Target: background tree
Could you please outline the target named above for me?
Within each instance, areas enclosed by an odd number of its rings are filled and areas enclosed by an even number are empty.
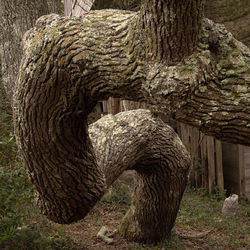
[[[94,0],[64,0],[64,12],[66,16],[78,16],[89,11],[92,7],[93,3],[96,1]]]
[[[62,13],[62,4],[60,0],[45,0],[35,1],[9,0],[11,1],[4,0],[0,0],[0,53],[2,65],[2,81],[8,96],[11,100],[13,93],[14,89],[18,72],[19,66],[23,51],[21,43],[23,35],[29,29],[34,26],[35,22],[40,16],[51,13]]]

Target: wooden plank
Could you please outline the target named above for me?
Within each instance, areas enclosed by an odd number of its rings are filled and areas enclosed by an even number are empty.
[[[191,144],[192,150],[193,164],[194,180],[194,184],[196,188],[199,186],[199,167],[197,166],[200,162],[199,163],[200,158],[199,155],[200,148],[199,141],[199,132],[197,128],[193,127],[191,129]]]
[[[207,139],[207,145],[208,163],[208,169],[209,193],[213,193],[215,185],[216,185],[215,166],[215,161],[214,152],[215,154],[214,138],[210,136],[208,136]]]
[[[190,152],[189,141],[189,133],[188,126],[182,123],[180,123],[181,137],[182,141],[186,147],[189,152]]]
[[[120,112],[120,98],[111,98],[111,106],[112,106],[111,110],[111,114],[115,115],[116,114]]]
[[[193,127],[187,126],[188,130],[189,140],[189,150],[191,154],[192,164],[190,173],[189,178],[190,184],[194,187],[196,187],[196,173],[194,169],[195,165],[195,158],[196,144],[195,131]]]
[[[107,102],[108,101],[102,101],[103,111],[104,114],[107,114],[108,113]]]
[[[223,158],[223,162],[224,182],[224,187],[227,191],[227,194],[232,194],[234,193],[240,195],[240,190],[239,163],[239,145],[236,144],[226,143],[223,142],[222,146]]]
[[[244,146],[244,160],[245,176],[245,192],[246,192],[245,194],[248,199],[250,199],[250,147],[248,147]]]
[[[88,12],[91,8],[93,4],[94,0],[64,0],[64,11],[66,16],[79,16],[84,13]]]
[[[208,162],[207,155],[207,136],[205,136],[202,132],[201,135],[201,140],[200,138],[201,142],[201,162],[203,169],[202,182],[202,186],[207,188],[208,186],[208,167],[207,160]]]
[[[111,96],[107,101],[107,113],[110,114],[112,113],[112,103]]]
[[[245,196],[246,195],[246,191],[245,174],[245,166],[244,161],[245,163],[244,155],[245,157],[244,152],[244,146],[240,145],[238,145],[239,163],[239,182],[240,194],[241,196]]]
[[[224,192],[224,183],[223,168],[222,151],[222,145],[221,141],[217,140],[215,140],[216,144],[215,143],[216,155],[216,167],[217,179],[217,183],[220,193],[223,194]]]

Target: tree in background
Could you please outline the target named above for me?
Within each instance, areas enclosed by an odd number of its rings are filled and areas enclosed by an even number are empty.
[[[121,232],[128,239],[140,241],[158,241],[167,236],[171,230],[185,185],[185,173],[188,163],[188,157],[176,135],[164,137],[165,143],[161,143],[161,137],[173,134],[161,125],[153,126],[156,122],[149,116],[143,113],[124,114],[127,119],[116,117],[102,119],[104,134],[96,144],[93,139],[95,151],[92,147],[87,128],[87,117],[98,100],[113,96],[121,97],[137,101],[145,101],[179,120],[198,127],[205,132],[222,139],[249,145],[249,49],[237,41],[222,27],[203,17],[203,0],[190,1],[155,0],[143,2],[140,12],[100,11],[91,13],[80,18],[69,19],[53,15],[43,17],[38,20],[34,28],[25,34],[23,59],[20,68],[17,90],[14,98],[16,135],[24,161],[37,192],[37,200],[42,210],[49,218],[62,223],[68,223],[82,218],[101,197],[109,184],[115,178],[112,171],[107,174],[105,166],[114,166],[122,160],[126,162],[122,170],[134,168],[138,173],[139,183],[132,206],[124,219]],[[124,148],[120,147],[120,140],[115,140],[126,126],[136,128],[146,128],[149,133],[150,144],[138,131],[132,139],[125,133]],[[131,155],[135,150],[145,153],[136,163]],[[99,147],[106,156],[101,163],[95,157]],[[117,123],[109,139],[105,136],[112,122]],[[146,126],[140,126],[132,120],[145,117]],[[100,124],[96,123],[93,133],[100,134]],[[166,204],[161,205],[161,195],[165,198]],[[128,150],[134,145],[140,145],[131,152]],[[162,215],[164,224],[160,224]],[[150,218],[144,216],[152,214]],[[150,150],[145,145],[150,145]],[[144,201],[153,202],[149,204]]]
[[[23,53],[21,41],[24,33],[28,30],[35,25],[35,21],[41,16],[51,13],[61,13],[62,5],[60,0],[56,0],[54,1],[50,0],[32,1],[12,0],[8,1],[4,0],[0,0],[0,51],[2,66],[2,81],[5,89],[9,98],[12,99],[13,92],[14,90],[21,58]]]

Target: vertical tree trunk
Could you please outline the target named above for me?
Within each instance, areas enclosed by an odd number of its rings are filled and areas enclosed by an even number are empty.
[[[196,47],[202,18],[203,16],[203,0],[147,0],[142,5],[140,13],[141,17],[140,20],[141,28],[143,31],[143,38],[146,42],[145,50],[147,58],[150,60],[154,59],[163,61],[169,65],[178,63],[183,60],[188,56],[192,54]],[[192,13],[192,15],[188,15],[187,13]]]
[[[153,140],[147,146],[150,150],[143,157],[134,168],[136,170],[135,183],[135,187],[133,195],[133,200],[131,206],[123,219],[120,231],[121,235],[126,238],[134,241],[152,243],[161,241],[170,235],[172,229],[176,218],[182,196],[186,186],[188,165],[186,160],[184,151],[179,151],[172,143],[168,138],[164,137],[165,131],[164,127],[159,126]],[[166,155],[163,156],[165,151]]]
[[[35,22],[40,16],[54,12],[54,13],[58,11],[62,8],[61,1],[59,0],[51,1],[53,0],[33,0],[35,1],[27,0],[0,0],[0,47],[0,51],[2,66],[2,81],[8,96],[11,100],[15,86],[16,78],[18,74],[19,66],[22,54],[22,47],[21,43],[23,35],[29,29],[34,26]]]

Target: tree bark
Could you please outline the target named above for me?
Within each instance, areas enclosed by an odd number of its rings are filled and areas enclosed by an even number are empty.
[[[121,235],[131,240],[150,243],[159,241],[165,238],[169,235],[176,217],[180,203],[181,198],[185,188],[187,179],[187,172],[190,165],[190,156],[177,135],[171,127],[167,125],[159,119],[155,119],[149,111],[145,110],[134,110],[120,113],[115,116],[110,115],[106,116],[90,126],[89,130],[91,140],[94,146],[99,165],[103,169],[107,186],[110,186],[120,175],[124,170],[133,169],[137,171],[132,204],[124,218],[120,229]]]
[[[145,40],[146,60],[155,60],[163,62],[169,65],[173,65],[183,60],[194,52],[198,39],[198,35],[200,28],[203,15],[203,1],[199,0],[183,0],[179,1],[167,0],[153,0],[149,1],[145,1],[142,5],[138,22],[142,32],[143,30],[141,39]],[[192,13],[190,15],[186,13]]]
[[[51,219],[60,223],[69,223],[84,217],[113,181],[113,175],[119,175],[122,165],[116,171],[108,172],[105,166],[115,166],[119,159],[127,161],[129,166],[137,171],[138,186],[135,192],[135,199],[123,223],[121,234],[130,239],[140,241],[156,241],[163,239],[169,232],[173,224],[186,181],[185,177],[188,161],[184,150],[174,135],[160,124],[156,130],[149,130],[149,141],[145,144],[144,136],[135,133],[134,141],[124,142],[128,151],[137,145],[136,141],[140,142],[135,151],[144,153],[134,162],[131,154],[127,154],[118,146],[123,144],[118,141],[108,148],[106,137],[92,145],[103,147],[112,157],[106,157],[104,163],[97,162],[101,155],[92,148],[87,129],[87,117],[98,101],[113,96],[139,101],[147,101],[159,110],[170,114],[176,119],[198,127],[205,132],[222,139],[250,145],[249,49],[237,41],[221,26],[202,18],[202,1],[194,1],[155,0],[145,2],[140,12],[120,11],[109,10],[92,12],[79,18],[69,18],[52,15],[39,18],[34,28],[25,34],[24,43],[24,51],[14,101],[14,113],[15,131],[19,147],[37,192],[38,202],[43,212]],[[186,20],[184,25],[191,35],[182,28],[183,35],[192,40],[191,44],[184,43],[182,48],[174,44],[183,40],[173,27],[178,28],[179,20]],[[128,124],[123,122],[112,134],[119,136]],[[158,232],[152,234],[146,228],[153,222],[152,228]],[[185,11],[179,2],[189,3]],[[160,27],[164,40],[159,34],[159,30],[151,26]],[[132,121],[130,125],[136,129],[139,125]],[[109,121],[106,128],[100,130],[109,133]],[[123,155],[124,159],[120,157],[116,162],[116,155]],[[111,135],[110,142],[117,137]],[[149,124],[155,123],[148,117]],[[149,215],[153,217],[145,218],[143,214]],[[162,10],[162,18],[158,13]],[[194,28],[190,25],[194,20]],[[154,42],[151,47],[149,41]]]
[[[241,1],[229,0],[210,0],[205,2],[205,16],[210,19],[218,23],[223,23],[230,32],[232,32],[233,36],[245,44],[250,48],[250,29],[248,28],[250,24],[250,6],[248,0]],[[127,10],[138,11],[141,5],[142,0],[108,0],[110,1],[104,0],[95,0],[94,4],[92,9],[106,9],[110,8],[115,9],[123,9]]]
[[[53,1],[47,0],[24,1],[22,0],[0,0],[0,44],[0,51],[2,66],[2,80],[9,99],[12,99],[16,81],[21,58],[23,53],[21,41],[23,36],[25,32],[34,26],[35,22],[40,16],[48,14],[52,12],[55,13],[62,13],[58,11],[62,8],[60,0]]]

